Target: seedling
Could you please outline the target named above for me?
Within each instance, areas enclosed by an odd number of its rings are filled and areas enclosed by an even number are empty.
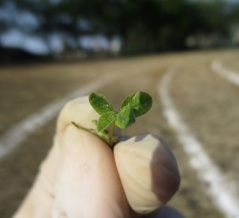
[[[78,125],[74,122],[71,122],[78,128],[86,130],[92,133],[97,135],[107,142],[112,148],[118,140],[114,135],[114,130],[116,126],[122,129],[127,128],[135,122],[135,118],[140,116],[144,114],[149,111],[152,105],[152,97],[148,94],[144,92],[138,92],[127,97],[126,97],[121,106],[119,112],[116,112],[114,108],[104,96],[98,93],[93,92],[89,96],[89,101],[91,105],[100,116],[98,120],[92,120],[96,125],[96,130],[92,130],[86,129]]]

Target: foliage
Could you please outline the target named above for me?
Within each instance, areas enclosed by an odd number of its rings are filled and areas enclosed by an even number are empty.
[[[157,52],[169,50],[181,50],[187,48],[186,39],[190,36],[216,34],[228,39],[230,32],[231,25],[238,25],[239,21],[238,10],[239,12],[239,4],[234,3],[230,3],[225,0],[210,1],[174,0],[60,0],[56,1],[46,0],[14,0],[10,1],[21,11],[29,11],[37,17],[39,21],[39,27],[32,29],[26,29],[32,34],[36,34],[40,35],[47,40],[49,35],[55,33],[60,33],[71,36],[77,46],[79,38],[85,35],[102,34],[109,39],[116,35],[120,37],[123,43],[122,52],[126,54]],[[1,32],[7,31],[9,24],[0,17]],[[8,0],[3,0],[0,3],[1,8]]]

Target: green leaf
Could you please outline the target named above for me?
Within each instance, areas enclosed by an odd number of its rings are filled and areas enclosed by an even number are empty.
[[[115,122],[116,118],[116,116],[115,112],[109,112],[107,113],[106,113],[100,116],[100,117],[97,123],[97,130],[100,132],[104,131],[105,129]]]
[[[120,109],[120,111],[117,115],[115,123],[118,127],[124,129],[126,128],[135,122],[135,117],[134,112],[130,106],[131,105],[125,105],[124,107]]]
[[[121,106],[121,108],[123,108],[127,105],[128,105],[133,109],[135,117],[141,116],[142,115],[149,111],[152,106],[152,97],[148,94],[144,92],[137,92],[137,93],[130,95],[124,100]]]
[[[112,106],[104,96],[98,93],[94,93],[94,92],[89,95],[89,101],[91,105],[95,110],[95,111],[101,115],[103,115],[110,112],[115,113],[113,106]]]

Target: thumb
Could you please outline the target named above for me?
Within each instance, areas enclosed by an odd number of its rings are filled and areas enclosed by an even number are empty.
[[[62,153],[59,163],[59,167],[56,179],[56,185],[55,198],[53,204],[53,217],[64,217],[71,218],[82,217],[93,218],[97,217],[102,218],[122,218],[128,217],[129,210],[122,186],[117,172],[112,152],[110,148],[99,138],[85,131],[77,129],[73,125],[66,128],[63,140],[61,147]]]

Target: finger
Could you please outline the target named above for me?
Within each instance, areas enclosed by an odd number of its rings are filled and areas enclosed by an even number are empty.
[[[55,137],[53,146],[44,162],[41,165],[39,173],[35,182],[33,186],[29,191],[28,195],[27,195],[16,213],[14,217],[18,218],[25,217],[23,218],[42,217],[51,217],[51,211],[52,203],[54,195],[54,190],[56,174],[58,168],[59,158],[61,154],[61,143],[65,130],[67,126],[71,125],[71,120],[87,128],[94,128],[94,124],[90,121],[93,119],[97,119],[98,115],[92,108],[89,103],[88,97],[81,97],[71,101],[66,104],[60,113],[58,117],[57,126],[57,133]]]
[[[167,203],[177,190],[178,190],[180,182],[180,176],[176,160],[168,145],[158,138],[158,137],[151,134],[143,134],[131,138],[125,141],[119,143],[115,146],[114,151],[115,160],[119,175],[125,192],[130,205],[134,211],[141,214],[148,213]]]
[[[62,155],[56,182],[56,188],[53,217],[61,217],[73,218],[82,217],[93,218],[97,217],[102,218],[122,218],[128,217],[128,207],[124,192],[119,179],[115,165],[113,155],[111,149],[99,138],[85,131],[77,129],[73,126],[69,126],[66,128],[62,149]]]

